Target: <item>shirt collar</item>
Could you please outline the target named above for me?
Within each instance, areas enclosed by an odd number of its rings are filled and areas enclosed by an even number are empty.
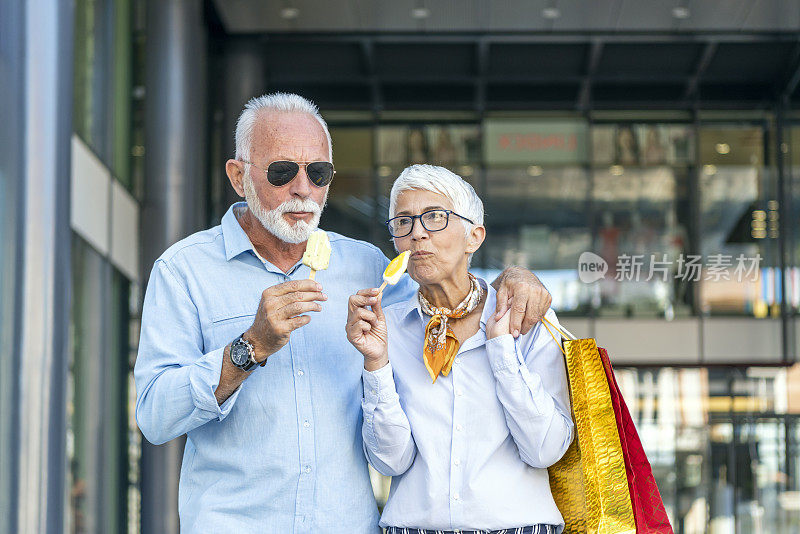
[[[418,317],[422,318],[423,317],[421,309],[418,298],[418,291],[414,292],[413,296],[406,301],[403,305],[400,316],[402,319],[406,319],[409,315],[416,311]]]
[[[226,255],[226,260],[229,261],[244,252],[250,250],[255,251],[247,235],[239,223],[235,215],[234,210],[238,208],[246,206],[246,202],[239,202],[230,206],[228,210],[221,220],[221,224]]]
[[[246,202],[239,202],[232,205],[223,217],[221,222],[223,237],[226,253],[226,260],[229,261],[244,252],[250,251],[257,258],[258,258],[267,270],[278,274],[291,276],[302,264],[302,260],[298,261],[286,274],[270,262],[262,257],[255,249],[246,233],[239,223],[234,211],[239,208],[243,208],[247,206]]]

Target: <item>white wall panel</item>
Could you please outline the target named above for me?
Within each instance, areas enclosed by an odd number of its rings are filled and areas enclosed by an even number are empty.
[[[668,321],[656,319],[598,319],[595,323],[595,336],[599,346],[606,348],[613,364],[620,365],[641,365],[666,363],[677,364],[695,364],[700,362],[700,330],[699,321],[695,319]]]
[[[594,337],[593,334],[592,324],[591,320],[577,317],[559,317],[559,321],[562,326],[567,329],[570,333],[579,338],[585,338]]]
[[[111,179],[110,172],[90,150],[77,136],[73,134],[72,138],[71,187],[71,228],[87,241],[96,249],[104,255],[108,255],[110,238],[109,198]]]
[[[703,343],[704,351],[704,363],[725,364],[729,363],[758,365],[769,363],[779,363],[781,359],[781,321],[776,319],[730,318],[709,318],[704,321],[704,333]]]
[[[127,190],[115,179],[112,184],[111,205],[111,262],[130,279],[138,282],[139,256],[139,206]]]

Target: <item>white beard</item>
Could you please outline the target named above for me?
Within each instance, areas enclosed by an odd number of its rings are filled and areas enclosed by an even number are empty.
[[[260,202],[248,169],[244,173],[243,182],[245,197],[248,207],[265,229],[283,242],[297,244],[307,241],[313,231],[317,228],[322,211],[327,199],[327,190],[322,207],[310,198],[302,200],[296,198],[288,200],[272,210],[266,210]],[[310,222],[298,221],[293,226],[282,216],[288,212],[309,212],[314,214]]]

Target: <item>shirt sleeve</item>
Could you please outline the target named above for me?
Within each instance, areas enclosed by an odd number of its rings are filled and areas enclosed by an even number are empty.
[[[554,340],[540,322],[528,335],[515,339],[510,333],[487,340],[486,347],[488,357],[496,382],[496,392],[504,410],[507,423],[513,438],[519,449],[521,459],[533,467],[546,468],[554,464],[563,456],[573,439],[574,425],[571,416],[568,385],[563,354]],[[549,310],[546,318],[557,325],[555,314]]]
[[[403,474],[412,465],[416,452],[416,447],[412,437],[409,421],[400,404],[394,381],[391,363],[373,372],[363,370],[362,375],[364,394],[362,402],[363,417],[362,434],[365,455],[372,466],[379,472],[388,476],[397,476]]]
[[[229,414],[240,392],[241,386],[220,406],[213,395],[219,383],[224,353],[224,347],[205,352],[198,312],[185,287],[162,259],[158,260],[151,273],[144,300],[139,348],[134,370],[135,383],[137,389],[136,420],[144,436],[153,444],[162,444],[186,433],[212,420],[221,421]]]

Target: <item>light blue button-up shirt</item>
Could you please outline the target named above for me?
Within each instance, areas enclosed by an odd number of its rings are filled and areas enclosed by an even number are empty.
[[[382,526],[409,527],[446,530],[463,529],[491,530],[542,524],[557,525],[560,533],[565,525],[551,494],[547,468],[563,456],[574,437],[564,359],[559,347],[541,323],[516,340],[509,334],[486,340],[486,323],[496,307],[496,291],[481,280],[488,293],[477,333],[462,343],[449,375],[432,382],[421,357],[427,316],[422,313],[416,294],[410,300],[385,307],[389,339],[389,364],[373,372],[363,371],[363,441],[370,463],[381,473],[393,476],[390,494],[380,522]],[[545,316],[554,324],[559,324],[552,309]]]
[[[347,298],[360,289],[379,285],[388,259],[371,244],[329,233],[332,251],[329,268],[315,274],[328,298],[306,326],[292,332],[288,345],[269,357],[265,367],[258,367],[220,407],[213,394],[219,382],[224,347],[251,326],[263,290],[280,282],[309,278],[309,269],[299,262],[286,273],[258,257],[232,211],[238,204],[225,213],[220,226],[194,234],[171,247],[155,262],[146,292],[135,376],[137,390],[136,419],[146,439],[158,445],[187,433],[179,487],[179,508],[182,533],[378,533],[378,514],[363,453],[360,431],[363,357],[346,340]],[[396,286],[388,288],[383,300],[393,302],[408,299],[417,287],[407,276]]]

